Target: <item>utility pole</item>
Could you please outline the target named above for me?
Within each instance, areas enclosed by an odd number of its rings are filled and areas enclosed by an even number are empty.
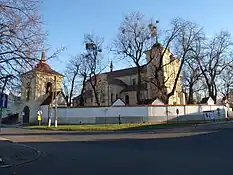
[[[57,128],[58,117],[57,108],[57,96],[56,83],[57,83],[56,80],[56,76],[54,76],[55,86],[55,127]]]
[[[54,86],[52,84],[51,90],[52,88],[52,96],[50,106],[50,112],[48,124],[48,127],[51,127],[52,116],[53,106],[54,90]]]

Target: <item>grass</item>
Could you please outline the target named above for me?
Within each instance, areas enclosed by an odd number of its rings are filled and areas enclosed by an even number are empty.
[[[124,124],[108,124],[86,125],[58,125],[58,127],[56,129],[54,126],[50,127],[43,125],[45,126],[26,126],[23,128],[32,129],[36,129],[51,130],[70,131],[108,131],[127,130],[144,130],[148,129],[165,128],[176,127],[191,126],[189,125],[204,123],[204,121],[189,121],[191,122],[179,123],[168,123],[170,124],[164,123],[154,124],[142,123]]]

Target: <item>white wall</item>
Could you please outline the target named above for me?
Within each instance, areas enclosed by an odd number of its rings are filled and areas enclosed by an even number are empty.
[[[215,119],[222,119],[226,117],[225,107],[223,106],[211,105],[213,106],[207,105],[194,105],[174,106],[161,106],[163,105],[158,106],[154,105],[149,107],[148,111],[149,118],[154,122],[169,121],[173,121],[177,120],[179,121],[198,120],[207,120],[207,118],[205,118],[203,113],[207,113],[204,111],[213,111],[213,115]],[[220,110],[220,115],[218,115],[218,110],[217,112],[218,107]],[[179,111],[178,115],[177,113],[177,108]],[[166,113],[167,110],[167,115]]]
[[[78,124],[81,122],[87,124],[87,123],[91,124],[95,124],[97,122],[97,118],[118,118],[119,116],[122,118],[129,119],[130,121],[135,120],[135,122],[142,121],[138,119],[143,117],[143,121],[152,123],[155,122],[176,121],[200,120],[204,120],[203,111],[207,111],[211,110],[215,111],[213,113],[216,119],[225,118],[225,106],[210,106],[204,105],[200,106],[196,105],[190,106],[176,106],[156,105],[151,106],[137,106],[131,107],[133,106],[99,107],[77,108],[58,108],[58,122],[65,124]],[[41,108],[43,112],[43,122],[48,122],[48,106],[42,106]],[[218,115],[217,108],[221,109],[220,110],[220,116]],[[54,108],[53,111],[53,115],[52,119],[54,122]],[[176,110],[179,109],[178,119]]]

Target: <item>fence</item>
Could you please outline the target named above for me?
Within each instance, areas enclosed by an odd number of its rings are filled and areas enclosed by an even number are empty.
[[[154,105],[150,106],[125,106],[103,107],[99,107],[77,108],[68,108],[60,107],[57,109],[58,119],[59,124],[98,124],[123,123],[139,123],[146,122],[144,123],[173,122],[177,121],[181,122],[200,120],[222,119],[226,118],[226,110],[225,106],[215,105],[184,105],[180,106],[171,105],[173,106],[165,105]],[[47,124],[49,114],[49,110],[48,106],[42,106],[43,116],[43,122]],[[54,122],[54,108],[52,114],[52,119]]]

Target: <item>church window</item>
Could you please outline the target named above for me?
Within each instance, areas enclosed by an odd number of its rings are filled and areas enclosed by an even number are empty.
[[[30,99],[30,92],[31,94],[30,88],[27,89],[26,100],[29,101]]]
[[[50,82],[49,81],[46,85],[46,93],[52,92],[52,83]]]
[[[126,95],[125,98],[125,103],[128,104],[129,104],[129,95]]]
[[[112,92],[111,94],[111,102],[112,104],[114,100],[113,97],[114,99],[114,94]]]
[[[135,85],[136,85],[136,79],[132,79],[132,84]]]

